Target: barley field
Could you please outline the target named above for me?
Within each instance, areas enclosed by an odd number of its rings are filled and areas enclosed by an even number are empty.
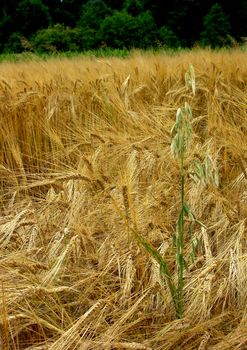
[[[80,58],[0,64],[0,349],[7,350],[116,350],[120,349],[159,350],[218,350],[247,349],[247,231],[246,227],[247,207],[247,53],[237,50],[214,52],[207,50],[196,50],[175,55],[134,53],[128,58]],[[192,213],[184,218],[183,255],[184,259],[183,290],[183,316],[177,318],[167,276],[162,274],[159,258],[165,259],[172,281],[176,285],[179,278],[175,247],[177,225],[181,203],[181,164],[172,151],[172,130],[179,107],[184,111],[185,101],[192,113],[190,121],[191,134],[184,161],[184,197]],[[189,67],[193,67],[195,76],[195,95],[185,77]]]

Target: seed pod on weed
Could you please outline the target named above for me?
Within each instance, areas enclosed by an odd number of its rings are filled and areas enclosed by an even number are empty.
[[[189,69],[185,74],[185,82],[187,87],[191,87],[193,95],[195,95],[196,88],[195,79],[195,73],[194,68],[192,64],[190,64]]]

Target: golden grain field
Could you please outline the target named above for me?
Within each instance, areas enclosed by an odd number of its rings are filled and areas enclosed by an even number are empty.
[[[13,63],[1,63],[0,71],[0,350],[14,350],[116,350],[120,349],[161,350],[216,350],[247,349],[247,80],[247,53],[239,50],[216,52],[197,50],[171,56],[134,53],[130,58],[85,58]],[[133,229],[164,256],[175,281],[177,277],[173,241],[180,205],[180,169],[178,161],[171,152],[171,128],[175,121],[177,109],[183,106],[186,100],[192,109],[192,141],[186,156],[185,197],[193,213],[206,227],[194,223],[192,233],[188,233],[189,222],[185,223],[185,255],[189,265],[184,275],[184,318],[177,320],[167,284],[160,272],[158,263],[142,248],[133,235]],[[208,156],[220,174],[218,186],[203,179],[199,181],[191,167],[195,160],[202,162]],[[194,67],[196,79],[195,97],[185,83],[185,73],[191,63]],[[190,263],[192,241],[194,245],[194,261]]]

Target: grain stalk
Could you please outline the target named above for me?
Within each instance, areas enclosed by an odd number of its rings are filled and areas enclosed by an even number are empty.
[[[168,268],[166,261],[160,255],[157,250],[153,247],[142,237],[136,233],[135,234],[136,239],[140,242],[147,252],[159,263],[161,272],[167,282],[171,295],[175,309],[176,314],[176,318],[180,319],[183,318],[184,311],[183,290],[184,285],[183,281],[184,277],[184,271],[187,265],[184,254],[185,236],[185,229],[184,224],[187,216],[191,223],[194,222],[204,226],[192,213],[185,199],[185,180],[186,176],[185,161],[186,152],[190,145],[191,133],[191,123],[192,113],[189,104],[185,102],[184,108],[178,108],[176,115],[176,121],[172,128],[171,133],[172,140],[171,145],[171,149],[174,155],[179,158],[180,164],[181,202],[181,206],[176,227],[175,247],[176,251],[177,283],[175,283],[174,278]],[[186,86],[191,89],[194,97],[196,88],[194,68],[191,64],[188,71],[185,75]],[[192,240],[192,256],[195,249],[196,248]]]
[[[184,220],[186,215],[191,222],[196,222],[203,226],[205,226],[195,218],[185,200],[185,178],[186,174],[185,165],[185,157],[186,151],[190,144],[191,132],[191,123],[192,113],[189,104],[185,101],[184,111],[180,108],[177,110],[176,121],[171,131],[172,140],[171,147],[173,154],[179,158],[180,162],[181,192],[181,207],[176,228],[176,237],[175,241],[176,253],[176,263],[178,276],[177,285],[173,275],[169,269],[165,258],[162,257],[158,250],[141,235],[137,231],[136,227],[131,227],[131,224],[126,215],[122,214],[120,209],[114,200],[115,208],[124,219],[129,232],[131,232],[140,245],[157,261],[160,267],[160,272],[164,277],[167,283],[173,302],[176,314],[176,318],[180,319],[183,318],[183,284],[184,270],[187,264],[184,255]],[[195,78],[194,69],[191,64],[188,71],[185,75],[186,85],[192,89],[193,96],[195,94]],[[125,196],[123,193],[124,200],[125,212],[129,212],[131,209],[131,204],[126,193],[127,189],[125,187]],[[192,253],[195,247],[192,240]]]
[[[184,270],[186,266],[186,263],[184,255],[184,238],[185,234],[184,225],[185,216],[188,216],[193,222],[194,218],[185,200],[185,178],[186,174],[185,165],[185,159],[186,151],[190,145],[191,133],[191,121],[192,113],[189,104],[185,101],[184,111],[180,108],[178,108],[176,116],[176,121],[172,128],[171,133],[172,138],[171,149],[174,155],[179,158],[180,162],[181,201],[181,206],[176,227],[176,237],[175,241],[176,255],[176,262],[178,278],[176,294],[176,315],[179,319],[183,317],[183,284]],[[195,95],[195,78],[194,69],[191,64],[187,73],[186,71],[185,78],[187,87],[191,87],[193,95]]]
[[[175,241],[176,253],[176,262],[178,274],[177,291],[177,307],[176,314],[177,318],[183,318],[183,278],[185,265],[184,250],[184,221],[185,215],[190,216],[190,211],[188,206],[185,200],[185,168],[184,164],[185,160],[185,153],[190,141],[190,136],[191,130],[190,123],[191,113],[189,105],[185,102],[185,114],[183,113],[181,108],[178,109],[176,117],[176,122],[173,127],[171,132],[173,138],[171,146],[173,153],[179,158],[180,162],[181,196],[181,207],[179,213],[178,220],[176,228],[176,237]]]
[[[185,259],[184,249],[185,243],[185,217],[187,217],[190,222],[190,237],[192,234],[192,223],[196,223],[205,229],[206,228],[203,223],[196,219],[185,199],[185,181],[187,173],[186,174],[185,162],[186,152],[190,146],[191,136],[191,125],[192,113],[189,105],[186,101],[183,110],[178,108],[176,116],[176,121],[172,128],[171,133],[172,138],[171,149],[175,157],[179,158],[180,164],[180,176],[181,206],[176,227],[175,247],[176,251],[176,261],[178,280],[176,290],[176,314],[177,318],[182,318],[184,309],[183,302],[183,285],[184,271],[187,266],[187,263]],[[215,186],[218,186],[218,172],[210,156],[208,154],[203,163],[194,160],[192,163],[197,179],[206,183],[213,182]],[[191,64],[188,71],[185,75],[186,86],[191,88],[194,97],[196,89],[194,68]],[[192,238],[191,239],[192,251],[190,255],[193,263],[194,262],[195,252],[195,244]],[[196,246],[200,246],[201,242],[197,239]]]

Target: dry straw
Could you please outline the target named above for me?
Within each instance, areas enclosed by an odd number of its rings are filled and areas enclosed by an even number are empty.
[[[97,350],[134,349],[171,350],[182,349],[246,349],[247,258],[246,229],[247,198],[246,193],[247,67],[246,53],[239,50],[216,52],[196,50],[175,55],[134,53],[127,59],[112,58],[99,61],[92,58],[69,59],[0,65],[0,345],[5,350],[74,349]]]

